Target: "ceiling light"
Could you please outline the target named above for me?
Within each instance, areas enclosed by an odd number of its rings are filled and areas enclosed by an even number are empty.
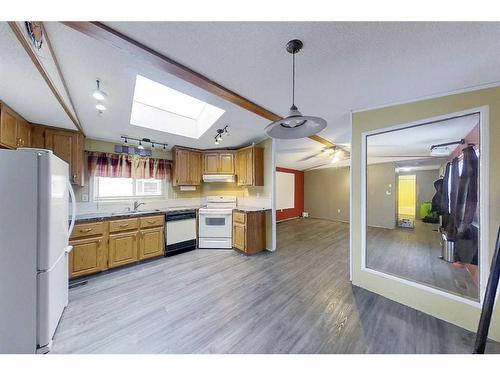
[[[139,141],[139,145],[137,147],[138,149],[143,150],[144,148],[144,146],[143,146],[141,141]]]
[[[97,103],[99,104],[96,104],[95,108],[101,112],[106,110],[105,104],[104,106],[102,103]]]
[[[215,144],[218,145],[219,144],[219,140],[217,136],[215,139]]]
[[[292,105],[286,117],[277,121],[270,123],[265,129],[266,134],[272,138],[285,139],[295,139],[307,137],[317,133],[324,129],[327,125],[327,121],[322,118],[313,116],[303,116],[294,103],[295,83],[295,54],[299,52],[303,46],[303,44],[300,40],[296,39],[288,42],[286,46],[286,51],[292,54]]]
[[[97,87],[94,91],[92,95],[96,100],[101,101],[105,100],[105,99],[107,95],[105,92],[100,89],[100,81],[96,79],[96,83]]]

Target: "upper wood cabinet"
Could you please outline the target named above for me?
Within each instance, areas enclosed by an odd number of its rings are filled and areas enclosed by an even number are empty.
[[[201,153],[198,151],[174,147],[173,150],[173,186],[179,186],[183,185],[186,186],[201,185]]]
[[[203,174],[235,174],[234,159],[234,153],[226,151],[225,152],[213,151],[208,152],[203,152]]]
[[[70,167],[70,181],[74,184],[83,186],[84,182],[83,180],[84,148],[84,137],[78,132],[56,129],[50,128],[46,128],[44,134],[45,144],[45,148],[52,150],[54,154],[67,162]]]
[[[238,185],[243,186],[264,186],[264,181],[263,148],[252,146],[236,151],[236,172]]]
[[[31,131],[29,123],[7,106],[3,103],[0,103],[0,145],[7,148],[30,147],[30,133]]]

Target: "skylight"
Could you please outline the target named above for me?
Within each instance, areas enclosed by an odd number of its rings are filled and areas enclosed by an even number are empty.
[[[185,94],[137,74],[130,123],[133,125],[183,136],[198,139],[221,117],[225,110]]]

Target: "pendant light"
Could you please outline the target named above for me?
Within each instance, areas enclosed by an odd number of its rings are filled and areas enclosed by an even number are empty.
[[[295,39],[288,42],[286,46],[286,51],[292,54],[292,105],[286,117],[277,121],[270,123],[265,129],[266,134],[272,138],[285,139],[297,139],[307,137],[317,133],[324,129],[327,125],[327,121],[322,118],[313,116],[303,116],[294,103],[295,93],[295,54],[299,52],[303,46],[302,41]]]
[[[95,99],[99,101],[104,101],[107,95],[105,92],[100,89],[100,81],[98,80],[96,80],[96,90],[93,91],[92,95],[94,98]]]

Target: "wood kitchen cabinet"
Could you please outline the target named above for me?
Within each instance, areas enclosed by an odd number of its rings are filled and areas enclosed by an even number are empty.
[[[238,185],[243,186],[264,186],[264,181],[263,148],[254,146],[250,146],[245,148],[241,149],[236,152],[236,172]]]
[[[138,261],[138,231],[130,231],[128,232],[110,233],[109,238],[109,256],[108,263],[109,269]]]
[[[249,255],[265,250],[266,246],[266,234],[265,211],[259,211],[247,212],[236,210],[233,213],[233,247]]]
[[[8,148],[31,147],[30,140],[31,127],[28,122],[3,103],[0,103],[0,146]]]
[[[140,217],[140,232],[139,255],[139,259],[145,259],[164,255],[164,248],[165,244],[164,235],[164,225],[165,215],[158,215],[154,216]]]
[[[44,133],[45,143],[45,148],[52,150],[54,154],[67,162],[70,167],[70,181],[74,184],[81,186],[83,186],[84,145],[84,138],[82,134],[77,132],[50,128],[46,128]]]
[[[202,169],[201,164],[201,152],[182,148],[174,147],[173,150],[173,186],[195,186],[201,184],[201,173]]]
[[[108,256],[107,240],[102,236],[95,237],[92,237],[74,240],[69,241],[71,246],[72,244],[73,249],[70,253],[69,257],[70,277],[73,278],[87,275],[99,272],[107,269],[107,254]]]
[[[203,152],[203,174],[235,174],[234,161],[234,152],[222,152],[215,151],[211,152]]]

